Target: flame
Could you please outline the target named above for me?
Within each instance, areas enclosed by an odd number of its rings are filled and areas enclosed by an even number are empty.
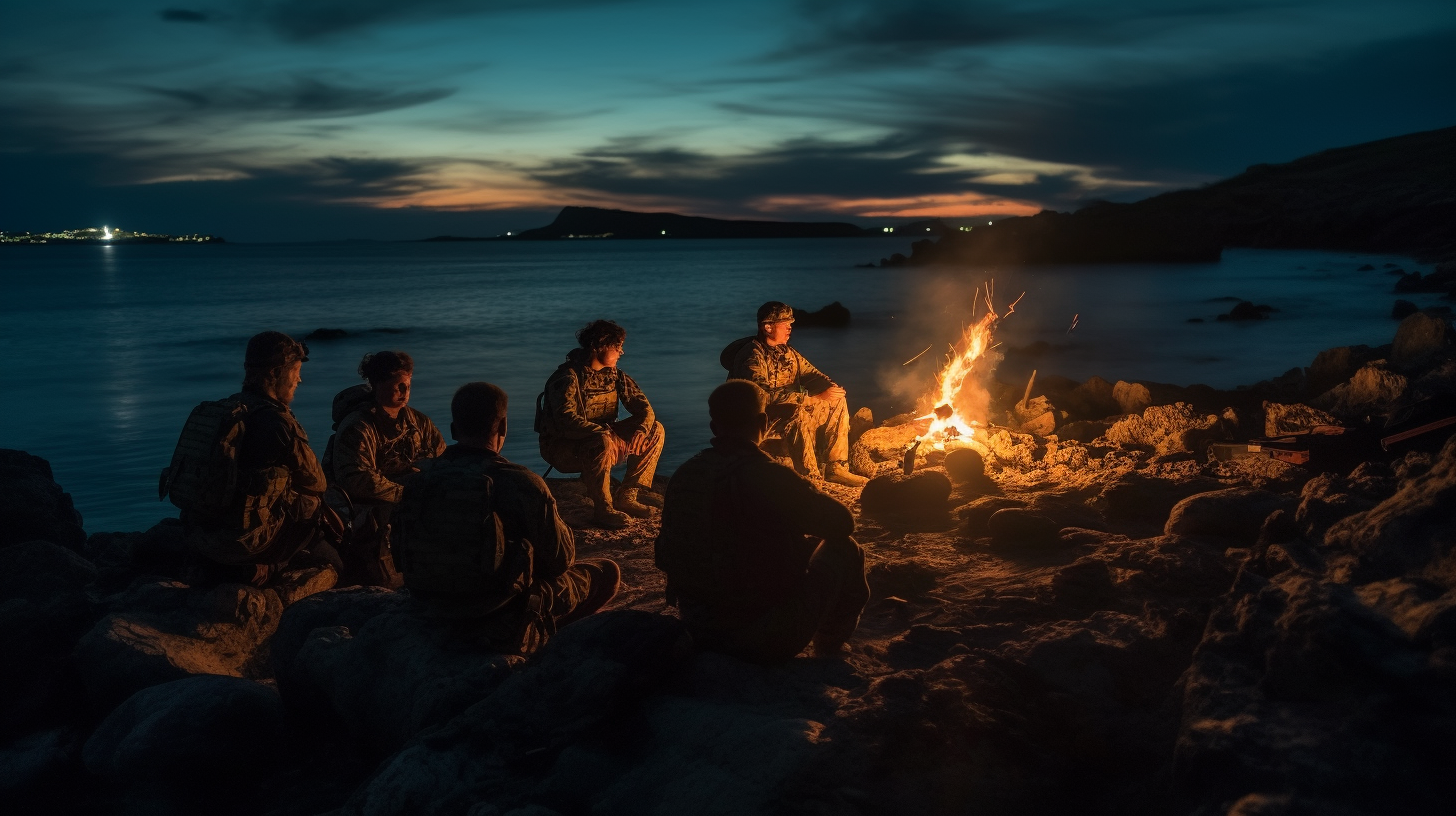
[[[977,362],[991,347],[994,328],[1001,319],[1013,313],[1020,297],[1008,305],[1005,315],[997,314],[993,304],[994,282],[988,282],[984,288],[977,290],[977,296],[972,305],[972,311],[984,291],[987,312],[965,331],[957,344],[952,348],[949,358],[937,377],[937,385],[933,395],[935,408],[931,413],[919,417],[917,421],[929,421],[928,427],[916,440],[916,448],[921,442],[932,441],[936,449],[943,449],[948,441],[973,439],[978,421],[969,418],[962,412],[970,410],[961,399],[967,379],[973,374]]]

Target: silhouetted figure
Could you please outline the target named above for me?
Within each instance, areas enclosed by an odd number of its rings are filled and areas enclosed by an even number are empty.
[[[752,382],[731,380],[715,389],[709,399],[713,444],[680,467],[670,480],[655,554],[657,566],[666,573],[668,600],[678,604],[683,620],[701,646],[757,663],[790,659],[812,641],[816,655],[837,654],[853,632],[869,596],[862,550],[852,537],[855,519],[846,507],[758,449],[768,427],[765,392]]]

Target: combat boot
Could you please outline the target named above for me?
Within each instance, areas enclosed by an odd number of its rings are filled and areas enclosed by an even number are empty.
[[[639,518],[650,518],[653,514],[653,509],[637,500],[641,494],[638,488],[624,488],[616,495],[613,504],[616,509],[631,516]]]
[[[863,487],[869,480],[851,472],[846,462],[833,462],[828,465],[823,480],[837,484],[850,487]]]
[[[630,517],[626,514],[614,509],[610,501],[595,502],[592,522],[595,526],[606,529],[617,530],[626,527],[630,521]]]

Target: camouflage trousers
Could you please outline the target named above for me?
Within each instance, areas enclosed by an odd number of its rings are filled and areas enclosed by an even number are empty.
[[[768,436],[782,438],[796,470],[802,475],[819,477],[827,464],[834,462],[847,462],[849,457],[848,435],[850,425],[846,399],[841,397],[833,400],[806,399],[802,404],[769,405],[767,413],[770,421]]]
[[[610,471],[619,464],[625,466],[621,488],[651,488],[665,440],[665,432],[661,423],[655,421],[648,432],[648,444],[646,452],[626,456],[621,462],[614,458],[603,437],[598,436],[577,440],[540,438],[540,451],[542,458],[556,469],[564,473],[579,473],[589,499],[596,503],[603,501],[610,502]],[[639,426],[631,419],[612,424],[620,437],[630,439]]]
[[[440,625],[451,638],[475,646],[505,653],[528,655],[549,640],[556,630],[556,622],[567,615],[592,594],[596,575],[582,563],[576,563],[554,579],[537,581],[504,606],[488,614],[480,615],[477,597],[452,593],[411,591],[412,600],[426,618]]]
[[[702,648],[725,653],[746,661],[765,664],[788,660],[800,653],[811,641],[819,648],[836,648],[850,638],[871,595],[865,575],[864,551],[852,538],[824,540],[811,556],[805,577],[794,591],[769,609],[739,617],[731,614],[732,610],[711,609],[685,597],[681,600],[682,619]]]

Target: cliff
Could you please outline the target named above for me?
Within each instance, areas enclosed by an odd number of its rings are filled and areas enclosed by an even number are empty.
[[[522,240],[548,240],[574,238],[798,238],[861,237],[871,233],[866,230],[848,223],[834,222],[797,222],[726,220],[666,213],[646,213],[589,207],[565,207],[550,225],[524,231],[513,237]]]

